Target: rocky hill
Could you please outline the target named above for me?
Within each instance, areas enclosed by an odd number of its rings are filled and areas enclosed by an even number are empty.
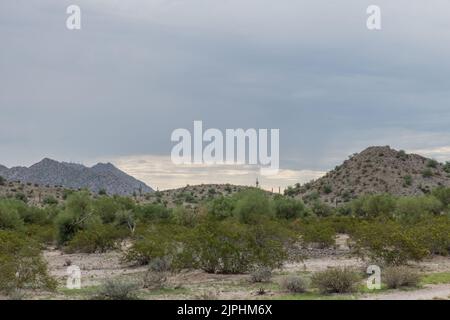
[[[415,154],[407,154],[403,151],[397,151],[387,146],[374,146],[366,149],[359,153],[354,155],[321,178],[303,185],[297,185],[293,188],[288,188],[287,193],[303,199],[307,202],[317,197],[330,204],[337,205],[350,200],[364,194],[387,193],[400,196],[417,195],[422,195],[439,186],[450,186],[450,165],[445,165],[431,159]]]
[[[169,207],[175,207],[181,205],[188,207],[195,207],[205,201],[222,196],[231,196],[238,192],[252,188],[248,186],[244,186],[227,184],[201,184],[199,185],[190,185],[180,188],[161,191],[157,191],[147,195],[146,194],[143,200],[138,197],[139,202],[158,203],[164,204]]]
[[[86,188],[95,193],[104,190],[109,194],[130,195],[134,193],[146,193],[154,191],[144,183],[128,175],[109,163],[106,164],[100,163],[92,167],[87,167],[83,165],[79,164],[60,162],[46,158],[39,162],[29,167],[14,167],[9,169],[4,166],[0,166],[0,176],[9,181],[20,181],[26,183],[38,184],[44,186],[60,186],[66,188],[75,189]]]

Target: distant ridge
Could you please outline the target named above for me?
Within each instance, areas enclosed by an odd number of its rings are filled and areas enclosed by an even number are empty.
[[[80,164],[61,162],[46,158],[41,161],[29,167],[16,167],[10,168],[0,165],[0,176],[10,181],[18,181],[31,183],[35,183],[40,185],[61,186],[72,189],[86,188],[93,192],[97,193],[103,189],[109,194],[126,195],[130,195],[134,193],[148,193],[154,191],[149,186],[120,170],[110,163],[99,163],[90,168]]]

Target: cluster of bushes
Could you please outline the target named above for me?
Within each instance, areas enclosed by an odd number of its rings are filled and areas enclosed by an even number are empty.
[[[17,232],[0,230],[0,292],[9,294],[15,291],[28,288],[33,289],[38,288],[52,290],[56,288],[56,281],[50,277],[47,271],[47,266],[41,254],[41,248],[38,243],[28,238],[23,234]]]
[[[252,272],[255,282],[269,278],[272,270],[279,267],[290,257],[296,244],[309,245],[313,244],[321,248],[334,246],[337,233],[350,234],[350,244],[354,252],[365,258],[390,265],[401,265],[410,260],[420,260],[430,254],[448,255],[450,251],[450,188],[438,188],[427,195],[419,197],[395,197],[385,194],[364,196],[338,208],[333,208],[312,198],[307,205],[298,200],[280,195],[270,195],[258,189],[247,189],[227,197],[218,195],[193,208],[182,207],[168,208],[162,203],[140,204],[128,197],[101,195],[92,196],[86,192],[67,192],[66,199],[62,204],[49,198],[42,207],[32,207],[17,199],[0,199],[0,275],[1,281],[0,290],[9,290],[13,287],[27,287],[40,286],[51,288],[52,284],[40,254],[43,244],[55,243],[68,252],[94,253],[120,248],[123,239],[132,239],[131,246],[124,253],[124,260],[137,264],[153,266],[162,271],[195,268],[211,273],[237,273]],[[324,291],[339,291],[339,285],[346,286],[355,279],[342,277],[337,284],[333,284],[333,290],[325,288],[318,279],[312,281],[318,288],[322,286]],[[292,287],[303,287],[300,282],[292,280]],[[13,248],[21,254],[15,256],[9,248]]]
[[[156,259],[162,259],[170,264],[171,269],[196,268],[211,273],[243,273],[262,266],[272,269],[280,267],[287,257],[289,247],[295,240],[295,235],[281,224],[274,221],[261,221],[255,224],[243,224],[233,218],[218,220],[206,217],[193,227],[189,227],[170,224],[157,224],[150,226],[140,234],[138,234],[132,246],[125,255],[125,260],[140,264],[147,264]]]
[[[283,279],[281,283],[281,288],[291,293],[302,293],[307,292],[310,287],[315,288],[322,294],[345,293],[352,293],[356,291],[361,283],[362,276],[354,270],[349,268],[337,268],[331,268],[321,271],[315,272],[309,280],[303,276],[289,276]]]

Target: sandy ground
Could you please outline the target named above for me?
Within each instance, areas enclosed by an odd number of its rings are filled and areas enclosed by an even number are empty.
[[[83,286],[88,286],[97,285],[107,279],[125,275],[130,275],[144,272],[147,267],[134,267],[124,263],[121,261],[122,253],[119,251],[115,251],[98,254],[64,254],[62,251],[55,249],[44,251],[44,256],[48,263],[50,272],[52,276],[61,281],[67,279],[67,269],[69,265],[80,267]]]
[[[421,289],[409,291],[399,291],[381,294],[373,294],[362,297],[363,300],[421,300],[444,299],[450,299],[450,284],[440,284],[438,285],[428,285]]]
[[[186,288],[187,294],[161,294],[151,298],[162,299],[191,299],[200,298],[241,299],[252,299],[259,298],[266,299],[275,298],[281,294],[269,288],[264,296],[257,296],[258,286],[249,287],[249,275],[230,275],[210,274],[200,271],[186,271],[169,277],[167,285],[172,288]],[[50,273],[54,276],[63,284],[67,278],[67,265],[74,265],[79,266],[81,270],[83,287],[100,285],[107,279],[119,277],[130,277],[138,279],[146,271],[146,267],[135,267],[121,261],[122,253],[118,251],[99,254],[66,254],[56,249],[49,249],[43,253],[49,264]],[[330,267],[345,266],[364,269],[368,263],[349,255],[348,248],[338,246],[333,254],[320,256],[296,263],[287,263],[283,269],[277,271],[273,279],[275,283],[280,281],[285,275],[303,272],[311,272],[320,271]],[[449,299],[450,293],[450,284],[442,284],[438,285],[429,285],[419,289],[404,291],[399,290],[377,294],[367,294],[356,297],[363,299],[409,300],[416,299]],[[410,266],[424,273],[445,272],[450,272],[450,257],[436,257]],[[59,295],[53,298],[61,299],[66,297]]]

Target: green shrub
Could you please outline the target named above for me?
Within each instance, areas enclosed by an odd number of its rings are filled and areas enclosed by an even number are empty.
[[[250,226],[230,220],[222,221],[207,221],[200,224],[195,228],[186,243],[186,256],[192,259],[192,265],[209,273],[244,273],[256,267],[261,266],[267,267],[273,269],[281,266],[283,262],[287,257],[287,250],[293,238],[290,232],[279,224],[274,222],[270,222],[262,223]]]
[[[184,226],[188,226],[191,227],[195,225],[198,219],[197,213],[194,210],[186,208],[182,206],[177,206],[177,207],[173,209],[171,218],[174,223],[177,224]]]
[[[426,257],[429,253],[427,249],[417,236],[413,228],[401,225],[398,222],[385,220],[387,221],[365,221],[359,224],[352,235],[354,242],[355,252],[362,257],[367,257],[376,262],[380,262],[392,265],[400,265],[405,263],[410,260],[419,261]]]
[[[416,239],[431,253],[446,256],[450,254],[450,219],[445,216],[436,217],[422,220],[413,226]]]
[[[156,220],[165,220],[169,219],[171,215],[171,211],[164,206],[160,204],[146,204],[136,208],[136,215],[138,219],[144,223],[148,223],[152,222]]]
[[[333,208],[325,203],[319,200],[313,200],[310,204],[310,209],[313,215],[317,216],[318,217],[326,217],[331,216],[334,212]]]
[[[259,267],[257,268],[251,272],[250,277],[250,281],[253,283],[269,282],[272,277],[272,272],[271,268],[263,267]]]
[[[116,218],[116,214],[118,211],[123,209],[114,199],[106,196],[102,196],[95,200],[92,204],[92,210],[94,214],[98,215],[101,219],[103,223],[113,223]]]
[[[429,168],[427,168],[422,171],[422,175],[424,178],[428,178],[433,176],[433,171]]]
[[[440,201],[443,207],[448,207],[450,204],[450,188],[446,187],[438,187],[432,191],[432,195]]]
[[[183,259],[182,250],[184,247],[185,238],[189,236],[189,230],[182,226],[177,225],[161,224],[157,225],[156,224],[150,226],[136,235],[136,239],[123,257],[126,261],[135,263],[139,265],[146,265],[155,259],[166,259],[173,269],[185,267]]]
[[[49,196],[51,195],[44,197],[43,201],[41,202],[45,205],[56,205],[58,204],[58,200],[53,196]]]
[[[360,276],[354,271],[348,268],[330,268],[326,270],[314,273],[311,279],[314,287],[318,288],[321,293],[350,293],[356,291],[358,284],[360,280]]]
[[[55,242],[56,238],[56,230],[53,224],[45,225],[31,224],[27,224],[24,229],[23,233],[28,237],[29,237],[42,244],[52,244]]]
[[[329,194],[333,191],[331,186],[329,185],[325,185],[322,189],[325,194]]]
[[[404,182],[404,186],[411,186],[413,181],[413,179],[411,175],[407,175],[403,177]]]
[[[208,215],[216,219],[222,220],[231,217],[235,208],[235,205],[236,201],[233,197],[229,197],[221,196],[214,199],[208,203],[207,207],[208,211]]]
[[[420,220],[425,218],[429,218],[440,213],[442,206],[441,202],[433,196],[423,196],[419,197],[403,197],[398,199],[396,205],[394,216],[404,222],[412,222]]]
[[[383,216],[387,217],[392,216],[396,206],[395,198],[391,195],[387,194],[379,194],[375,195],[364,195],[359,198],[352,201],[350,205],[352,209],[353,215],[360,217],[373,218]]]
[[[15,230],[19,229],[23,226],[24,222],[19,213],[18,207],[16,205],[14,200],[0,200],[0,229],[6,229]]]
[[[88,227],[86,230],[79,230],[75,235],[67,244],[65,251],[68,252],[99,253],[118,248],[121,240],[123,240],[128,233],[123,229],[118,228],[113,225],[106,225],[99,224]]]
[[[155,290],[156,289],[160,289],[164,287],[167,281],[167,273],[165,272],[157,272],[150,270],[144,274],[143,279],[143,288]]]
[[[72,239],[78,231],[85,230],[92,225],[101,224],[101,218],[94,213],[89,193],[83,191],[69,195],[66,202],[65,210],[58,215],[55,222],[56,222],[58,233],[58,241],[62,246]]]
[[[4,177],[0,176],[0,186],[4,186],[6,183],[6,179]]]
[[[444,171],[448,173],[450,173],[450,163],[448,160],[444,165]]]
[[[315,244],[322,248],[329,247],[335,245],[336,232],[330,223],[324,220],[312,220],[301,224],[300,229],[302,239],[305,244]]]
[[[39,244],[29,238],[14,232],[4,231],[0,231],[0,291],[7,293],[26,288],[54,290],[56,287],[56,281],[49,276],[46,263],[42,257]]]
[[[135,283],[127,282],[123,280],[107,280],[101,287],[97,293],[93,298],[95,300],[138,300],[137,293],[138,287]]]
[[[24,193],[20,192],[16,193],[14,197],[15,199],[23,202],[26,203],[28,202],[28,198]]]
[[[308,284],[306,280],[304,278],[297,276],[291,276],[284,278],[281,283],[281,288],[292,293],[302,293],[306,292],[308,288]]]
[[[296,200],[279,196],[274,199],[275,214],[277,218],[282,219],[293,219],[307,216],[307,211],[305,206],[302,201]]]
[[[235,216],[239,219],[240,222],[248,224],[258,223],[262,218],[269,218],[273,217],[273,209],[270,201],[267,195],[264,191],[257,189],[252,188],[248,190],[242,191],[235,195],[237,200],[234,211]]]
[[[426,167],[433,168],[437,168],[437,167],[439,163],[437,160],[433,159],[429,159],[426,164],[428,166]]]
[[[415,287],[419,285],[420,277],[418,273],[407,267],[401,266],[396,266],[394,267],[389,267],[384,269],[382,273],[382,279],[388,288],[393,289],[397,289],[401,287]]]
[[[150,261],[149,265],[148,266],[149,271],[156,272],[166,272],[171,271],[172,267],[171,266],[171,262],[165,257],[159,258],[159,257]]]

